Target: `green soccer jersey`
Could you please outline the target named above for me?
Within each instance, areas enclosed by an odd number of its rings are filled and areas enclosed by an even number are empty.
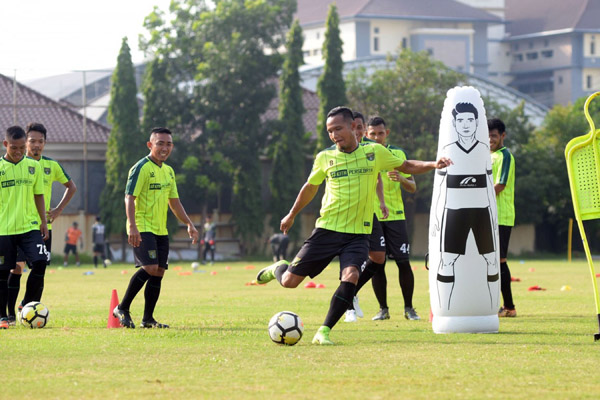
[[[44,191],[44,196],[46,211],[50,210],[52,191],[52,186],[53,182],[57,182],[64,184],[71,180],[69,176],[58,162],[48,157],[42,156],[39,162],[42,168],[43,173]],[[52,226],[48,222],[48,229],[51,230]]]
[[[379,200],[375,197],[374,207],[378,220],[383,221],[405,220],[405,215],[400,183],[392,181],[387,175],[388,170],[391,171],[392,169],[381,170],[380,174],[382,179],[384,192],[384,197],[386,205],[389,210],[389,216],[387,219],[383,219],[383,215],[379,205]],[[403,161],[407,159],[405,153],[401,148],[390,145],[385,146],[390,152]],[[410,175],[401,173],[405,177],[410,177]]]
[[[135,221],[139,232],[149,232],[159,235],[168,235],[166,222],[167,218],[168,203],[169,199],[179,198],[173,169],[165,163],[160,166],[153,162],[149,156],[140,160],[130,169],[126,189],[126,194],[135,196]],[[129,233],[129,227],[127,224],[127,233]]]
[[[491,154],[492,160],[492,165],[494,184],[502,184],[506,187],[497,195],[498,225],[514,226],[515,217],[514,198],[515,164],[514,157],[506,147],[505,146]]]
[[[377,176],[380,170],[389,170],[402,165],[404,161],[395,156],[381,145],[374,143],[367,143],[359,146],[351,153],[344,153],[335,148],[329,148],[321,152],[316,156],[311,173],[307,182],[314,185],[319,185],[326,179],[326,186],[319,217],[316,223],[316,227],[344,233],[363,234],[370,234],[372,229],[373,207],[376,190]]]
[[[44,185],[41,167],[38,161],[28,157],[25,157],[16,163],[9,161],[2,157],[0,161],[0,235],[15,235],[31,231],[40,229],[41,220],[36,207],[34,195],[44,195]]]

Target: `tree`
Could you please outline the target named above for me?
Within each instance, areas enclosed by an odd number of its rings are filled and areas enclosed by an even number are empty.
[[[325,62],[323,73],[318,79],[317,88],[317,92],[320,102],[319,110],[317,120],[317,152],[331,145],[331,141],[326,129],[326,117],[328,112],[333,108],[337,106],[346,105],[347,102],[345,84],[342,72],[344,64],[342,60],[343,49],[342,47],[343,43],[340,37],[339,22],[339,16],[335,4],[331,4],[329,10],[326,22],[326,26],[325,39],[323,44],[322,51]]]
[[[272,198],[270,210],[271,214],[271,223],[275,231],[279,230],[280,218],[284,216],[293,204],[297,192],[302,184],[304,177],[304,138],[305,134],[303,121],[304,107],[300,82],[299,67],[304,63],[302,49],[303,41],[302,30],[299,23],[296,19],[287,35],[287,49],[279,82],[279,123],[277,129],[273,135],[273,159],[270,183]],[[300,229],[300,220],[289,233],[292,239],[296,238]]]
[[[107,145],[105,168],[106,172],[106,183],[100,197],[101,215],[108,233],[125,233],[125,219],[124,194],[129,168],[148,152],[145,146],[146,138],[140,131],[138,103],[134,69],[131,58],[130,49],[127,42],[127,38],[123,38],[117,64],[112,76],[110,93],[111,97],[108,110],[108,122],[111,126],[111,130]]]

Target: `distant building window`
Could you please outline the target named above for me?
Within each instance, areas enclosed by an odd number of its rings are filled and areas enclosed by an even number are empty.
[[[538,53],[536,52],[529,52],[531,53],[527,53],[526,56],[527,60],[534,60],[538,59]]]
[[[513,44],[513,50],[515,50],[515,51],[519,50],[519,45],[520,44],[517,43]]]
[[[529,43],[529,49],[532,49],[534,47],[534,43],[535,42],[531,41]]]
[[[548,47],[549,45],[549,41],[550,40],[546,39],[544,41],[544,47]]]
[[[434,52],[432,48],[428,48],[427,50],[426,48],[427,53],[431,56],[433,56]]]
[[[592,41],[590,43],[590,55],[595,55],[595,43],[593,39],[593,38],[592,36]]]
[[[374,33],[377,34],[379,33],[379,28],[377,27],[374,28]]]
[[[314,49],[313,51],[313,55],[319,55],[320,51],[319,49]]]
[[[310,50],[306,50],[308,51],[304,51],[303,54],[304,57],[309,57],[311,53],[310,54]]]
[[[546,51],[541,51],[541,56],[544,58],[552,58],[553,56],[553,50],[544,50]]]
[[[320,32],[316,32],[316,38],[319,39],[320,39]]]
[[[586,85],[587,89],[591,89],[592,87],[592,77],[591,75],[587,75],[586,78]]]
[[[564,77],[560,76],[558,78],[558,83],[561,84],[563,83],[563,78]]]
[[[374,51],[379,51],[379,39],[378,37],[374,37],[374,44],[373,42]]]
[[[523,55],[521,54],[517,54],[513,55],[513,60],[516,62],[522,62],[523,60]]]
[[[407,38],[402,38],[402,48],[405,49],[407,48]]]

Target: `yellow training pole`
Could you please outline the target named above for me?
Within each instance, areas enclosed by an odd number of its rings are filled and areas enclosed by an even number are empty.
[[[573,223],[573,219],[571,218],[569,218],[568,237],[568,262],[571,263],[572,259],[572,243]]]

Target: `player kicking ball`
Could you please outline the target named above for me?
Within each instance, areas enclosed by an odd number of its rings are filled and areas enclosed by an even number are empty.
[[[328,112],[326,124],[329,136],[336,146],[322,151],[316,156],[310,176],[301,189],[291,210],[281,221],[280,228],[286,234],[292,226],[297,215],[314,198],[321,183],[327,181],[319,216],[314,230],[291,263],[282,260],[259,271],[256,279],[261,285],[275,279],[285,288],[296,288],[308,275],[312,278],[320,274],[335,256],[339,256],[341,283],[333,295],[325,321],[314,336],[312,344],[333,345],[328,335],[352,302],[359,276],[359,268],[368,258],[368,237],[372,229],[373,208],[377,177],[380,171],[396,169],[407,174],[421,174],[436,168],[444,168],[451,164],[451,160],[443,158],[436,162],[429,162],[399,159],[380,144],[370,143],[360,146],[354,133],[356,126],[352,111],[345,107],[337,107]]]

